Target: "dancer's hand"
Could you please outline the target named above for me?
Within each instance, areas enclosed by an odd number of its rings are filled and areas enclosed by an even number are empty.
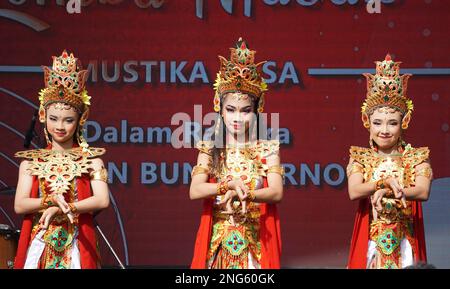
[[[245,200],[247,198],[248,190],[247,186],[246,186],[240,178],[236,178],[228,182],[228,187],[231,189],[236,191],[238,196],[241,201]]]
[[[378,213],[376,209],[374,209],[376,208],[372,206],[372,216],[374,221],[377,221],[378,217]]]
[[[401,185],[400,184],[397,179],[393,177],[390,177],[386,179],[386,183],[392,190],[396,199],[401,199],[403,195],[403,186]]]
[[[59,207],[54,206],[46,209],[43,213],[39,221],[40,227],[40,228],[47,229],[54,216],[59,213],[61,213],[61,211]]]
[[[70,212],[66,214],[71,224],[72,223],[73,225],[74,221],[74,215]]]
[[[393,177],[389,177],[386,181],[386,182],[390,187],[393,190],[395,198],[400,199],[404,208],[408,207],[407,206],[406,201],[406,195],[405,195],[403,186],[399,183],[397,179]]]
[[[406,196],[404,192],[402,190],[402,194],[401,201],[404,208],[408,207],[407,206],[406,201]]]
[[[63,213],[67,214],[70,212],[70,208],[65,200],[63,195],[61,194],[54,194],[53,196],[52,194],[52,199],[53,203],[54,203],[60,208]]]
[[[228,190],[219,203],[219,205],[225,205],[225,211],[222,211],[222,213],[226,214],[230,214],[230,215],[234,213],[233,207],[232,206],[232,202],[233,202],[235,197],[237,197],[237,194],[235,190]]]
[[[241,201],[241,207],[242,205],[241,212],[244,216],[247,212],[247,201],[245,200],[243,201]]]
[[[228,195],[226,200],[224,195],[224,199],[218,204],[225,205],[225,210],[220,212],[227,215],[229,215],[228,218],[229,223],[233,226],[235,226],[234,216],[233,218],[233,216],[234,212],[232,204],[234,201],[234,197],[229,197]],[[234,194],[235,192],[233,193],[229,191],[226,193],[230,192],[229,196],[230,195]]]
[[[371,201],[372,207],[373,207],[377,210],[375,211],[380,211],[382,210],[382,206],[381,201],[385,194],[386,195],[388,191],[388,189],[378,189],[371,197]]]

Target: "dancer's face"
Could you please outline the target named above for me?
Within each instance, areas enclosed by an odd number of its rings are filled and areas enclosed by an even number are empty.
[[[373,139],[380,149],[390,149],[397,144],[402,132],[401,125],[402,120],[402,116],[401,112],[389,107],[382,107],[377,109],[371,114],[370,119],[370,137]]]
[[[46,112],[46,123],[47,129],[53,140],[59,143],[65,143],[73,140],[73,136],[76,131],[78,122],[79,115],[75,109],[71,106],[66,104],[59,103],[55,103],[48,106]]]
[[[224,122],[228,132],[234,135],[244,135],[248,133],[251,122],[255,120],[254,108],[254,104],[253,100],[249,95],[240,93],[229,93],[223,97],[222,113],[224,120]]]

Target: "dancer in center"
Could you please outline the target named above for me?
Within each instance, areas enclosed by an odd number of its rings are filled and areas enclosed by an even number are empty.
[[[281,201],[283,194],[283,170],[280,164],[278,140],[260,140],[258,114],[263,112],[264,104],[264,94],[268,89],[258,70],[262,63],[254,64],[255,51],[249,49],[247,43],[240,38],[237,42],[235,48],[231,48],[230,61],[219,55],[221,66],[215,84],[214,110],[219,114],[213,139],[208,141],[200,141],[197,145],[199,152],[197,164],[193,169],[190,190],[190,200],[204,199],[204,206],[199,229],[197,235],[191,268],[229,269],[270,268],[280,268],[281,241],[279,220],[275,204]]]

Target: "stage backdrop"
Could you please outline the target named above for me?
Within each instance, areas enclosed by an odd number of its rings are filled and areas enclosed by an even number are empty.
[[[206,1],[96,0],[82,1],[80,13],[69,13],[64,1],[26,0],[4,0],[0,5],[0,129],[1,207],[17,226],[22,218],[14,214],[12,194],[16,185],[18,160],[13,158],[14,151],[23,150],[23,141],[38,103],[38,92],[44,86],[41,65],[51,65],[51,56],[60,54],[65,49],[75,54],[90,71],[87,87],[92,99],[91,117],[87,127],[87,138],[91,145],[108,148],[104,159],[110,173],[111,207],[97,216],[98,223],[124,263],[131,266],[189,266],[201,212],[201,201],[190,201],[188,195],[191,166],[195,164],[197,152],[194,148],[174,148],[171,143],[182,123],[170,121],[175,114],[182,112],[201,125],[203,115],[212,111],[213,84],[219,65],[218,54],[229,57],[229,48],[242,36],[252,49],[257,50],[256,61],[268,60],[263,67],[263,74],[269,85],[266,101],[266,113],[279,113],[282,161],[287,171],[284,199],[279,206],[283,244],[282,267],[345,267],[357,204],[348,199],[345,173],[349,147],[353,145],[368,146],[368,133],[360,121],[360,108],[366,93],[366,82],[361,73],[374,71],[376,60],[383,60],[387,52],[397,61],[402,61],[402,72],[413,72],[408,85],[408,95],[415,102],[412,122],[404,138],[415,146],[430,146],[435,180],[430,202],[425,204],[428,247],[431,262],[441,267],[450,267],[449,217],[443,217],[449,206],[450,149],[449,112],[450,37],[448,31],[450,2],[430,0],[407,1],[393,0],[380,2],[380,7],[367,10],[365,1],[263,0],[229,1]],[[118,265],[100,238],[104,266]],[[186,139],[197,140],[199,135],[180,135]],[[42,142],[42,126],[35,124]],[[1,215],[0,222],[8,224],[6,216]],[[33,143],[39,146],[39,138],[34,138]],[[195,104],[201,112],[195,115]]]

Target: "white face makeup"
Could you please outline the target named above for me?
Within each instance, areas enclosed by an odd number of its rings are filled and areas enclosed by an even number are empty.
[[[245,137],[249,130],[250,125],[255,118],[254,109],[254,103],[251,97],[246,94],[238,93],[229,93],[223,97],[222,113],[226,127],[228,132],[235,136]]]

